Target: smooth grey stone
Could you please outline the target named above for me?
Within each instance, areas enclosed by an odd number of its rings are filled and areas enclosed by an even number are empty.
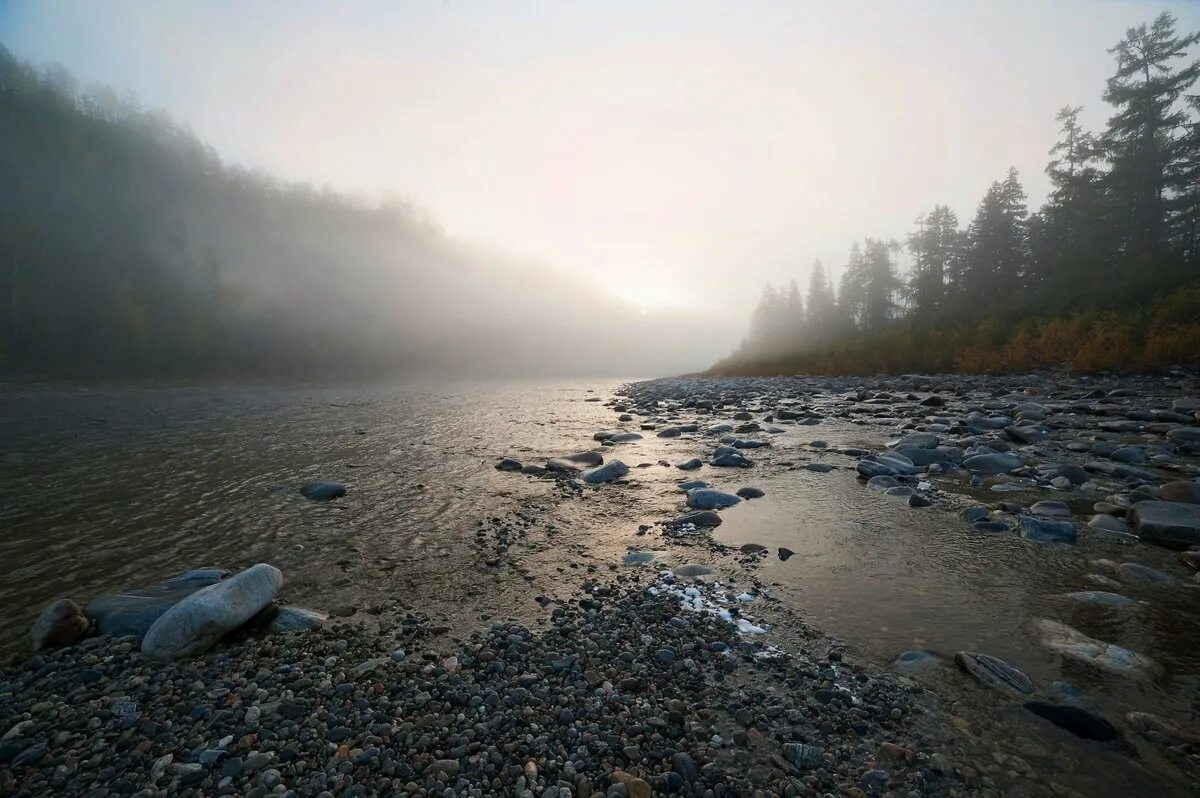
[[[1127,562],[1119,565],[1118,569],[1122,576],[1133,581],[1148,583],[1157,583],[1161,584],[1173,582],[1173,578],[1159,571],[1137,563]]]
[[[583,471],[579,477],[588,484],[601,484],[615,481],[629,474],[629,468],[619,460],[614,460],[603,465]]]
[[[194,569],[152,586],[127,589],[118,594],[94,600],[86,605],[83,611],[86,616],[95,622],[98,633],[119,636],[130,636],[143,637],[147,631],[162,614],[181,600],[201,589],[219,582],[228,573],[219,569]]]
[[[1054,521],[1031,517],[1022,517],[1020,521],[1020,531],[1023,538],[1036,542],[1045,543],[1060,543],[1075,544],[1078,534],[1074,524],[1068,521]]]
[[[1056,518],[1071,518],[1071,511],[1068,505],[1064,502],[1060,500],[1043,500],[1037,502],[1030,507],[1030,512],[1037,516]]]
[[[546,462],[546,468],[553,471],[572,472],[601,465],[605,462],[600,452],[584,451],[573,454],[554,458]]]
[[[1114,607],[1129,607],[1136,606],[1136,602],[1122,595],[1105,591],[1080,591],[1066,594],[1065,597],[1073,601],[1099,606]]]
[[[739,489],[735,492],[737,496],[743,499],[750,499],[761,498],[765,496],[765,492],[761,489],[756,487],[747,486]]]
[[[1200,504],[1192,504],[1180,502],[1152,501],[1142,501],[1133,505],[1127,516],[1139,537],[1148,541],[1170,546],[1181,547],[1200,544]]]
[[[992,453],[990,454],[981,454],[965,458],[962,464],[965,468],[973,473],[984,475],[993,475],[1006,474],[1021,466],[1021,461],[1018,456],[1006,453]]]
[[[705,510],[686,514],[666,522],[666,526],[677,527],[675,526],[693,525],[697,527],[712,527],[719,526],[722,522],[722,520],[717,512],[709,510]]]
[[[517,460],[510,458],[504,458],[495,465],[495,470],[508,471],[521,471],[523,468],[523,464]]]
[[[689,507],[700,510],[715,510],[731,506],[742,501],[738,496],[713,489],[697,488],[688,492],[687,502]]]
[[[1021,671],[998,658],[984,654],[966,651],[955,654],[955,663],[984,684],[997,690],[1027,694],[1032,693],[1033,685],[1030,679]]]
[[[692,459],[676,464],[676,468],[687,471],[699,469],[703,465],[703,461],[698,458],[692,458]]]
[[[204,588],[186,597],[162,614],[149,629],[142,641],[142,651],[152,657],[169,660],[196,655],[204,652],[226,634],[249,620],[270,603],[282,584],[282,573],[274,566],[260,563],[217,583]]]

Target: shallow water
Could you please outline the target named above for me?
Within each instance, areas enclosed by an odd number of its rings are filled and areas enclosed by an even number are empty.
[[[753,602],[749,610],[775,622],[773,637],[788,637],[782,606],[884,667],[902,650],[927,649],[949,656],[962,649],[996,655],[1025,671],[1038,685],[1065,680],[1087,696],[1097,712],[1115,721],[1129,710],[1149,711],[1193,725],[1200,689],[1200,593],[1170,550],[1085,532],[1076,547],[1031,544],[1009,533],[981,534],[942,508],[910,509],[902,499],[873,492],[853,473],[854,458],[808,446],[813,439],[879,448],[895,430],[830,420],[812,428],[786,424],[750,470],[704,468],[686,474],[668,464],[711,453],[713,440],[701,435],[637,440],[605,451],[632,467],[626,481],[569,495],[550,481],[493,469],[502,455],[531,463],[592,447],[594,431],[622,427],[612,409],[592,399],[610,397],[617,383],[531,382],[463,385],[281,388],[52,388],[22,386],[0,389],[0,559],[5,563],[0,599],[8,610],[0,624],[0,646],[16,651],[40,608],[58,596],[86,599],[211,563],[233,569],[268,560],[285,571],[284,600],[327,610],[351,604],[363,615],[406,607],[439,614],[463,628],[490,614],[544,615],[533,597],[576,589],[590,568],[605,574],[631,549],[655,553],[649,569],[687,562],[707,562],[742,585],[757,581],[781,604]],[[1019,741],[1024,759],[1085,794],[1128,794],[1148,770],[1175,776],[1145,745],[1136,754],[1077,740],[950,668],[932,680],[948,706],[961,707],[980,736]],[[676,482],[694,477],[728,491],[754,484],[768,495],[722,511],[717,543],[767,545],[771,553],[758,563],[639,527],[686,511]],[[1045,616],[1159,660],[1167,675],[1143,682],[1065,662],[1040,643],[1031,622]],[[1171,585],[1124,583],[1118,591],[1142,603],[1132,610],[1108,610],[1070,604],[1061,594],[1098,588],[1087,581],[1088,573],[1116,574],[1091,560],[1144,563],[1179,579]],[[496,569],[489,539],[477,536],[481,520],[525,514],[528,531]],[[334,503],[312,503],[296,493],[300,483],[317,478],[345,482],[350,493]],[[984,500],[1055,498],[1050,492],[987,495]],[[938,484],[971,505],[962,477]],[[837,470],[823,475],[796,467],[816,459]],[[780,545],[796,552],[787,562],[774,555]]]
[[[0,562],[5,563],[0,598],[7,611],[0,625],[0,645],[10,650],[22,645],[30,621],[45,603],[63,595],[82,601],[126,586],[147,584],[202,564],[236,568],[264,560],[280,566],[286,577],[283,599],[324,608],[392,602],[428,610],[433,598],[458,600],[494,589],[498,575],[480,567],[475,532],[479,519],[501,516],[551,497],[554,484],[496,472],[492,464],[503,455],[548,457],[579,449],[609,412],[587,399],[593,386],[579,383],[516,382],[460,385],[285,388],[45,388],[11,385],[0,390]],[[305,500],[296,489],[310,478],[345,482],[348,496],[328,504]]]

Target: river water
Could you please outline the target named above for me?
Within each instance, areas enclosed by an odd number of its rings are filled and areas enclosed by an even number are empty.
[[[551,481],[493,469],[503,455],[531,463],[594,446],[593,432],[620,426],[604,403],[621,383],[517,382],[429,386],[253,387],[77,387],[11,386],[0,390],[0,559],[4,564],[0,645],[16,651],[41,606],[62,595],[80,601],[207,564],[234,569],[265,560],[285,571],[284,600],[325,610],[350,607],[361,619],[411,607],[443,618],[455,632],[496,613],[538,618],[537,594],[569,593],[589,571],[618,572],[630,550],[653,553],[652,567],[701,562],[778,600],[760,610],[776,639],[787,640],[789,611],[883,667],[903,650],[986,651],[1020,667],[1038,683],[1068,682],[1108,718],[1138,709],[1193,724],[1200,693],[1200,622],[1194,585],[1171,551],[1089,535],[1076,547],[1035,546],[1012,535],[980,535],[944,509],[917,509],[867,489],[852,471],[853,458],[808,446],[818,436],[836,446],[881,446],[893,431],[838,422],[786,429],[747,471],[708,468],[694,474],[726,490],[754,484],[768,495],[725,510],[715,537],[728,551],[638,528],[682,513],[681,472],[664,464],[709,454],[711,439],[648,437],[610,452],[633,468],[626,481],[575,494]],[[1076,739],[1021,710],[1020,705],[951,674],[939,679],[946,703],[970,715],[974,733],[1019,741],[1023,767],[1040,768],[1084,794],[1127,794],[1153,775],[1157,786],[1178,784],[1175,770],[1143,747],[1136,755]],[[1158,659],[1167,675],[1141,682],[1073,666],[1038,644],[1031,622],[1046,616]],[[1134,610],[1114,611],[1070,604],[1062,594],[1087,589],[1098,559],[1137,561],[1179,578],[1171,585],[1132,585],[1121,591],[1142,603]],[[296,492],[310,478],[345,482],[348,496],[330,503],[309,502]],[[497,568],[489,520],[517,517],[520,535]],[[764,544],[772,555],[751,562],[731,552],[746,543]],[[795,466],[817,458],[837,467],[832,473],[810,472]],[[773,554],[782,545],[796,553],[784,562]]]

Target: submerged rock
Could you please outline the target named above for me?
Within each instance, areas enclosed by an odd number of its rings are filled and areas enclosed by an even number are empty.
[[[598,466],[604,463],[604,457],[598,452],[585,451],[554,458],[546,462],[546,468],[551,471],[572,472]]]
[[[1077,537],[1077,531],[1073,523],[1065,521],[1053,521],[1032,517],[1021,517],[1020,522],[1021,536],[1028,540],[1044,543],[1058,543],[1075,544]]]
[[[1079,591],[1066,594],[1065,597],[1073,601],[1098,606],[1124,608],[1137,606],[1133,600],[1119,594],[1103,591]]]
[[[955,655],[955,661],[959,666],[984,684],[997,690],[1026,694],[1033,693],[1033,682],[1023,672],[1000,659],[989,655],[972,652],[960,652]]]
[[[226,634],[247,622],[271,602],[282,583],[282,574],[275,566],[259,563],[225,580],[204,588],[186,597],[162,614],[147,631],[142,643],[142,650],[149,656],[169,660],[201,654],[213,646]]]
[[[579,477],[588,484],[601,484],[615,481],[629,474],[629,468],[619,460],[613,460],[607,464],[583,471]]]
[[[61,598],[46,607],[33,624],[30,634],[34,652],[49,648],[57,648],[71,645],[86,635],[90,623],[77,604],[69,599]]]
[[[512,458],[503,458],[495,465],[495,469],[503,471],[521,471],[523,468],[523,464],[519,461]]]
[[[1162,671],[1161,666],[1153,659],[1113,644],[1094,639],[1067,625],[1048,619],[1037,619],[1034,623],[1041,633],[1043,643],[1066,658],[1123,676],[1139,678],[1159,675]]]
[[[743,499],[750,499],[761,498],[765,496],[765,492],[761,489],[756,487],[747,486],[741,488],[736,491],[737,496]]]
[[[267,628],[270,633],[289,633],[301,631],[307,631],[320,628],[329,616],[325,614],[314,610],[287,605],[289,606],[281,606],[271,619]]]
[[[1029,711],[1082,738],[1091,740],[1106,741],[1117,739],[1121,736],[1115,727],[1105,719],[1080,707],[1072,705],[1058,705],[1040,701],[1031,701],[1024,705]]]
[[[345,486],[339,483],[324,481],[311,481],[302,485],[299,491],[302,495],[311,500],[320,501],[328,501],[345,495],[347,490]]]
[[[214,568],[202,568],[187,571],[177,576],[152,586],[126,589],[117,594],[94,600],[84,607],[83,613],[95,622],[98,631],[102,634],[142,637],[162,614],[181,600],[197,591],[221,581],[229,572]]]

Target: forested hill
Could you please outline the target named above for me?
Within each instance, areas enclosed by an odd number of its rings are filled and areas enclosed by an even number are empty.
[[[1112,112],[1105,130],[1094,133],[1082,128],[1078,106],[1060,111],[1061,137],[1049,151],[1050,196],[1042,207],[1031,213],[1016,169],[990,186],[964,230],[953,209],[941,204],[918,217],[912,231],[902,242],[881,237],[853,244],[836,292],[820,262],[813,265],[806,293],[794,283],[781,292],[768,285],[741,349],[712,369],[718,373],[840,373],[1002,371],[1063,367],[1083,370],[1151,368],[1200,360],[1200,97],[1196,96],[1200,65],[1195,56],[1200,35],[1178,33],[1174,18],[1165,12],[1150,24],[1132,28],[1110,51],[1116,63],[1103,95]],[[897,268],[901,257],[909,262],[906,275]]]
[[[676,318],[647,317],[551,271],[459,246],[403,204],[370,205],[227,165],[187,129],[104,86],[82,89],[62,68],[35,69],[0,47],[0,368],[11,372],[97,376],[180,375],[330,376],[429,373],[457,375],[637,374],[684,368],[703,365],[703,343]],[[720,351],[714,338],[707,352]]]

